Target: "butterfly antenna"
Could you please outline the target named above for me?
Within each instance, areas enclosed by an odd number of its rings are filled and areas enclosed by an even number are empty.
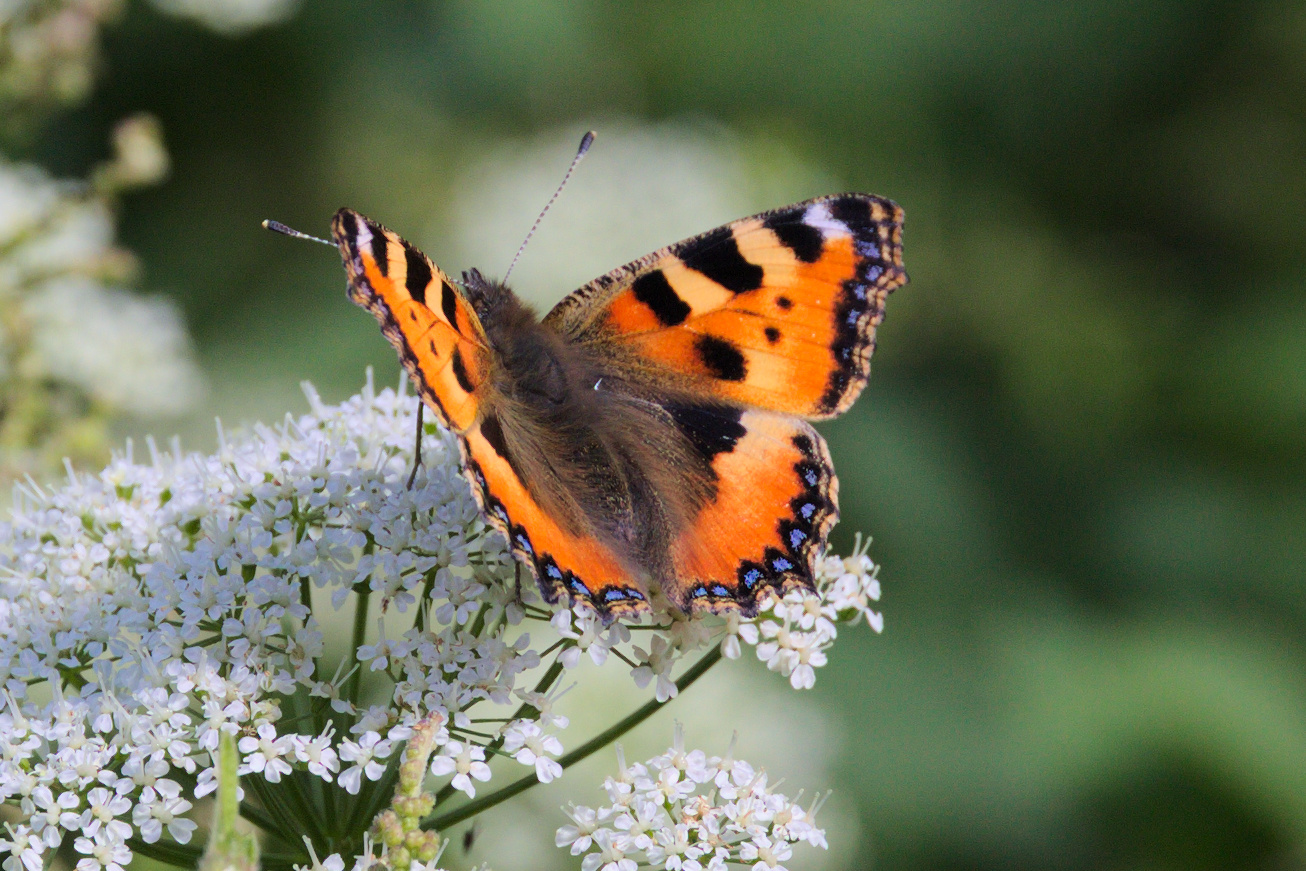
[[[513,258],[502,280],[505,284],[508,277],[525,248],[536,231],[541,222],[568,182],[573,172],[594,141],[596,135],[594,131],[588,131],[582,139],[576,154],[558,187],[535,221]]]
[[[335,248],[335,244],[327,240],[307,234],[289,227],[286,225],[274,220],[265,220],[261,223],[263,228],[294,238],[298,238],[317,242]]]

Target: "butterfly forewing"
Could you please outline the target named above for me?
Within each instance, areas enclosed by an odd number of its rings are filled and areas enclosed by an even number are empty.
[[[849,408],[867,381],[876,328],[882,319],[886,295],[906,281],[901,254],[902,211],[891,201],[865,194],[843,194],[814,200],[737,221],[655,253],[604,276],[568,297],[545,319],[575,342],[617,351],[603,355],[619,362],[635,379],[690,390],[701,395],[811,418],[829,418]]]
[[[333,237],[340,250],[348,274],[350,298],[373,313],[425,401],[455,432],[466,432],[475,422],[480,406],[478,391],[488,375],[490,359],[484,333],[472,307],[449,280],[424,254],[393,232],[351,210],[341,208],[332,222]]]

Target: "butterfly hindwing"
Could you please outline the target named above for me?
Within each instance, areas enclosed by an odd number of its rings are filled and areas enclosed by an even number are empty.
[[[646,593],[619,558],[584,525],[584,519],[569,518],[543,508],[524,477],[520,463],[508,446],[498,417],[487,413],[459,440],[463,450],[463,464],[485,518],[508,539],[514,555],[535,577],[546,600],[551,604],[563,600],[592,608],[606,619],[645,613],[649,609]]]
[[[622,366],[631,378],[654,384],[661,382],[696,395],[816,419],[832,417],[849,408],[867,381],[876,328],[882,319],[886,295],[906,281],[901,254],[902,210],[889,200],[861,193],[824,197],[743,219],[651,254],[590,283],[563,300],[545,319],[570,340],[588,346]]]
[[[393,232],[351,210],[341,208],[332,222],[333,237],[342,254],[349,280],[349,297],[373,313],[424,400],[454,431],[465,432],[475,421],[480,408],[479,389],[487,377],[491,359],[484,332],[473,308],[450,281],[423,253]]]
[[[677,425],[710,466],[713,492],[671,544],[673,575],[665,594],[683,610],[739,610],[751,617],[764,597],[797,588],[813,589],[814,562],[838,516],[838,487],[827,447],[822,437],[805,421],[782,413],[707,405],[670,408]]]

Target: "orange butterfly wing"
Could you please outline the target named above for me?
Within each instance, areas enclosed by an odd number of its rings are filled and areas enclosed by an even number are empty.
[[[545,319],[570,340],[594,348],[602,357],[616,359],[629,376],[655,386],[674,387],[701,396],[816,419],[832,417],[849,408],[868,379],[876,328],[882,319],[886,294],[906,282],[901,249],[902,210],[889,200],[859,193],[823,197],[740,220],[661,250],[603,276],[564,299]]]
[[[567,528],[538,504],[512,462],[512,454],[504,444],[495,417],[486,417],[462,438],[464,468],[485,516],[509,541],[513,554],[534,574],[544,597],[551,605],[562,600],[587,604],[606,618],[644,613],[648,608],[646,594],[619,559],[592,534]]]
[[[902,210],[889,200],[861,193],[818,198],[741,220],[661,250],[603,276],[563,300],[545,320],[573,341],[591,348],[632,380],[701,398],[703,405],[687,411],[668,407],[681,430],[711,464],[714,492],[672,543],[673,576],[666,594],[684,609],[753,613],[766,594],[811,587],[817,558],[838,515],[838,484],[824,439],[799,417],[830,418],[848,409],[866,384],[875,337],[888,293],[907,281],[902,265]]]
[[[710,496],[670,542],[672,577],[665,581],[667,596],[684,610],[739,610],[752,615],[765,595],[811,585],[816,559],[837,516],[837,482],[824,440],[800,417],[829,418],[849,408],[867,381],[874,338],[888,292],[906,282],[901,253],[902,211],[889,200],[857,193],[825,197],[748,218],[663,249],[596,280],[564,299],[544,322],[628,379],[645,385],[645,395],[679,396],[663,408],[710,468]],[[611,550],[586,530],[573,528],[541,507],[513,458],[494,410],[493,355],[472,305],[426,257],[395,234],[349,210],[340,210],[332,227],[349,273],[351,298],[374,313],[425,400],[460,436],[465,470],[487,519],[507,537],[515,555],[531,569],[550,603],[564,596],[587,603],[606,616],[648,612],[645,591]]]
[[[391,231],[353,211],[341,209],[331,225],[348,274],[350,298],[375,316],[428,407],[458,434],[464,470],[485,518],[508,539],[513,553],[533,572],[546,599],[552,604],[563,597],[588,603],[605,616],[647,611],[646,595],[613,553],[592,535],[565,527],[540,506],[514,464],[494,408],[493,355],[476,312],[457,287],[415,247]]]
[[[374,314],[424,401],[451,428],[462,434],[474,425],[481,405],[477,395],[489,372],[491,358],[485,335],[475,312],[450,281],[424,254],[394,233],[351,210],[340,209],[332,221],[333,238],[340,249],[349,280],[349,298]]]
[[[751,616],[767,595],[797,588],[812,589],[816,560],[838,516],[838,487],[825,440],[804,420],[777,412],[707,405],[691,407],[670,406],[676,424],[711,468],[712,496],[671,543],[672,576],[663,592],[683,610],[740,611]]]

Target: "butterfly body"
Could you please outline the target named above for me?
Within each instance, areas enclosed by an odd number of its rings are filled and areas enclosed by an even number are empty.
[[[375,314],[427,404],[459,435],[465,471],[488,521],[506,535],[517,558],[533,573],[550,603],[563,598],[595,608],[604,618],[649,613],[655,595],[682,612],[736,610],[751,615],[766,596],[811,586],[814,562],[837,515],[837,483],[825,441],[803,418],[832,417],[848,407],[866,382],[874,334],[887,293],[906,280],[901,267],[901,211],[887,199],[853,194],[822,198],[749,218],[661,250],[600,278],[564,299],[542,321],[505,286],[470,271],[458,287],[412,245],[350,209],[337,213],[332,233],[346,263],[351,298]]]

